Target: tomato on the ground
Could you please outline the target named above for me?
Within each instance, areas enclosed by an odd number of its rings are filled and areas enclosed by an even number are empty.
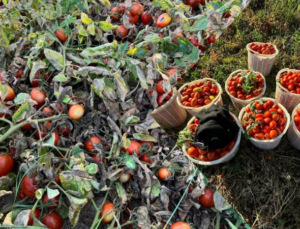
[[[60,216],[58,212],[54,211],[51,212],[43,217],[42,219],[42,223],[50,229],[62,229],[63,227],[63,220],[61,216]]]
[[[13,169],[14,165],[14,159],[9,155],[1,154],[0,152],[0,177],[8,175]]]
[[[199,203],[203,206],[209,208],[214,207],[214,193],[210,188],[206,187],[204,191],[204,195],[203,193],[199,198]]]

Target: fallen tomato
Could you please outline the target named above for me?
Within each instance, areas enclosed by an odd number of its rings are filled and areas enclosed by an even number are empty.
[[[24,70],[23,69],[19,69],[16,74],[16,78],[21,79],[24,73]]]
[[[139,21],[139,16],[137,15],[133,15],[129,12],[126,13],[128,14],[126,14],[130,23],[135,24],[137,24]]]
[[[50,229],[62,229],[63,227],[63,220],[61,216],[55,211],[53,211],[43,217],[42,219],[42,223]]]
[[[85,149],[89,151],[91,151],[95,150],[94,145],[95,144],[101,143],[101,141],[98,137],[94,136],[91,136],[93,137],[89,137],[91,138],[85,142]]]
[[[55,32],[56,37],[63,43],[67,41],[68,37],[65,33],[63,29],[57,29]]]
[[[78,120],[82,118],[84,114],[85,110],[83,106],[79,104],[75,104],[77,105],[70,106],[72,107],[70,108],[68,113],[70,118],[73,120]]]
[[[130,10],[130,14],[134,16],[137,15],[137,16],[142,14],[144,11],[144,7],[139,3],[133,3],[133,4]]]
[[[55,110],[50,107],[44,107],[42,111],[44,115],[48,117],[53,116],[55,111],[53,111]]]
[[[147,163],[151,164],[151,159],[148,154],[149,153],[145,153],[141,156],[140,157],[139,159],[144,162]]]
[[[125,26],[122,25],[118,27],[115,31],[116,37],[123,39],[124,38],[128,35],[129,31]]]
[[[34,222],[34,220],[32,214],[32,213],[30,213],[28,221],[27,226],[32,226]],[[33,213],[34,214],[35,218],[39,219],[40,215],[41,215],[41,211],[39,209],[35,209]]]
[[[177,222],[173,224],[170,229],[191,229],[191,227],[188,223],[182,222]]]
[[[147,25],[151,23],[152,19],[152,15],[150,13],[144,12],[141,17],[141,20],[144,25]]]
[[[111,18],[116,21],[119,21],[121,18],[122,14],[122,10],[118,7],[113,7],[111,10]]]
[[[48,209],[50,209],[57,208],[57,207],[59,203],[59,195],[51,199],[48,198],[48,194],[46,193],[43,199],[43,204],[48,205],[50,206],[45,207]],[[49,205],[50,203],[51,205]]]
[[[33,198],[35,197],[35,193],[39,188],[40,187],[36,184],[38,183],[34,178],[30,178],[27,176],[25,176],[22,181],[21,186],[21,188],[26,196]]]
[[[37,102],[38,106],[42,106],[45,102],[46,97],[46,93],[38,88],[33,88],[30,93],[31,99]]]
[[[163,167],[165,168],[160,168],[158,171],[158,175],[159,179],[160,179],[164,181],[168,180],[171,176],[172,178],[172,173],[167,169],[169,168]]]
[[[199,5],[201,1],[202,0],[187,0],[186,3],[188,5],[192,7],[193,8],[197,8]]]
[[[214,195],[213,191],[209,188],[207,187],[206,189],[205,187],[204,194],[202,194],[199,198],[199,203],[203,206],[209,208],[214,207]]]
[[[0,177],[8,175],[13,169],[14,165],[14,161],[12,157],[8,155],[2,154],[0,154]]]
[[[122,183],[126,183],[130,180],[131,176],[131,174],[129,173],[121,173],[119,177],[119,181]]]
[[[102,218],[102,222],[105,223],[110,223],[114,218],[115,213],[114,210],[115,212],[115,207],[113,203],[112,202],[108,202],[104,204],[102,208],[102,212],[100,213],[99,217]]]
[[[156,26],[159,28],[163,28],[167,26],[171,23],[172,19],[170,15],[168,13],[165,13],[161,14],[158,18],[156,22]]]
[[[138,142],[134,140],[131,140],[131,142],[128,148],[123,148],[123,152],[127,152],[129,155],[133,155],[133,153],[137,153],[135,154],[140,155],[140,148],[141,144]]]
[[[6,87],[6,91],[4,101],[10,101],[14,100],[15,96],[15,93],[13,89],[8,85],[2,85],[2,87]]]

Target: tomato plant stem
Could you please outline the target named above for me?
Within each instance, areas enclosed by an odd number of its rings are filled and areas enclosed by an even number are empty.
[[[4,135],[0,135],[0,143],[2,143],[4,141],[14,133],[20,129],[22,127],[26,125],[35,123],[36,121],[37,123],[44,122],[54,120],[56,120],[68,118],[68,115],[56,115],[58,116],[53,116],[41,119],[31,120],[27,120],[16,125],[13,125]]]
[[[198,171],[198,168],[196,168],[193,173],[187,186],[184,193],[178,203],[172,214],[168,220],[166,224],[163,229],[166,229],[168,224],[169,224],[172,219],[174,216],[181,203],[185,197],[188,192],[188,190],[193,180],[193,179]]]
[[[4,214],[10,211],[15,207],[18,205],[22,204],[24,202],[29,198],[27,197],[25,197],[25,198],[8,207],[7,208],[2,210],[1,212],[0,210],[0,214]]]

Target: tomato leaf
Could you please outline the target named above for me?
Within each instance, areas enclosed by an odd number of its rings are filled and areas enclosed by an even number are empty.
[[[14,100],[14,103],[17,105],[22,104],[30,100],[31,100],[31,96],[29,94],[25,93],[21,93],[17,94],[17,95]]]
[[[171,0],[154,0],[152,4],[155,6],[160,7],[161,10],[165,10],[169,11],[176,6],[174,4]]]
[[[127,195],[125,190],[122,185],[118,182],[116,182],[116,189],[117,193],[121,200],[122,204],[125,204],[127,201]]]
[[[127,125],[129,124],[136,123],[140,121],[140,118],[136,116],[132,115],[133,116],[130,116],[126,119],[124,123]]]
[[[82,12],[81,15],[81,20],[83,24],[88,25],[94,21],[92,19],[88,17],[88,15]]]
[[[24,119],[26,115],[26,113],[30,111],[30,105],[27,101],[26,103],[22,104],[14,114],[13,113],[12,119],[14,122],[18,122],[24,120]]]
[[[39,189],[35,192],[35,197],[39,200],[41,200],[43,196],[44,192],[44,189],[41,188]]]
[[[128,168],[133,169],[137,168],[136,167],[136,163],[135,160],[130,156],[131,155],[125,154],[124,158],[125,164]]]
[[[60,73],[54,77],[53,80],[53,81],[60,82],[67,82],[68,80],[68,79],[64,74]]]
[[[225,218],[225,219],[228,223],[231,229],[238,229],[229,219]]]
[[[119,27],[116,25],[111,24],[111,23],[103,21],[100,21],[99,24],[100,29],[105,32],[110,32],[115,29]]]
[[[86,198],[78,198],[68,195],[67,196],[70,202],[69,212],[68,216],[69,215],[70,222],[73,228],[77,223],[80,215],[80,213],[81,209],[88,203],[88,199]]]
[[[117,87],[117,89],[118,95],[121,101],[124,102],[125,100],[125,98],[129,91],[129,89],[127,85],[125,80],[124,79],[120,74],[121,73],[117,72],[114,75],[114,81]]]
[[[157,139],[156,139],[150,135],[147,135],[139,133],[134,133],[133,136],[135,139],[143,141],[157,142]]]
[[[52,199],[59,195],[60,193],[58,189],[52,189],[48,187],[47,188],[47,194],[49,199]]]
[[[188,31],[193,32],[205,30],[208,26],[208,18],[205,16],[202,17],[196,20],[192,26],[188,29]]]
[[[77,145],[76,145],[72,152],[72,155],[75,156],[79,156],[79,152],[80,153],[84,151]]]
[[[30,75],[29,77],[31,84],[34,78],[36,73],[41,69],[47,68],[46,67],[46,63],[44,61],[38,60],[40,61],[33,62],[31,72],[30,70]]]
[[[45,50],[44,48],[44,54],[45,56],[50,62],[58,71],[62,71],[62,70],[64,66],[64,58],[62,54],[58,52],[46,48]]]
[[[131,142],[127,137],[127,133],[124,133],[123,137],[122,138],[122,148],[128,148],[130,146]]]

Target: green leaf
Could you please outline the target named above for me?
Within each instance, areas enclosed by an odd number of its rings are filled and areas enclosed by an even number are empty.
[[[72,152],[73,157],[74,156],[78,156],[82,151],[83,153],[83,151],[77,144]]]
[[[134,75],[134,76],[138,78],[141,84],[141,85],[144,89],[148,89],[148,85],[146,81],[146,78],[144,73],[138,65],[132,60],[128,61],[127,62],[129,67],[131,71]]]
[[[40,188],[41,189],[38,189],[35,193],[36,198],[39,200],[41,200],[43,196],[44,192],[44,189]]]
[[[95,175],[98,171],[98,165],[94,163],[92,163],[90,164],[85,167],[85,171],[89,174],[91,175]]]
[[[153,44],[159,43],[164,41],[163,37],[162,39],[158,34],[150,34],[146,36],[145,35],[144,40],[147,42],[151,42]]]
[[[87,37],[88,35],[88,34],[83,25],[80,25],[79,28],[78,34],[82,36]]]
[[[99,24],[100,29],[105,32],[110,32],[115,29],[119,27],[116,25],[111,24],[111,23],[103,21],[100,21]]]
[[[130,156],[127,154],[124,156],[125,165],[130,169],[135,169],[136,167],[136,163],[134,159]]]
[[[43,141],[42,146],[54,146],[55,140],[56,136],[55,138],[55,133],[51,133],[50,137],[45,141]]]
[[[154,0],[152,4],[155,6],[160,7],[161,10],[165,10],[169,11],[173,8],[175,7],[175,6],[171,0]]]
[[[30,105],[27,101],[26,103],[22,104],[18,109],[13,115],[12,119],[14,122],[18,122],[24,120],[26,115],[26,113],[30,111]]]
[[[29,94],[25,93],[21,93],[17,94],[17,95],[15,99],[14,98],[14,103],[17,105],[22,104],[30,100],[31,100],[31,96]]]
[[[136,116],[132,116],[134,115],[130,116],[126,119],[124,123],[127,125],[129,124],[136,123],[140,121],[140,118]]]
[[[122,147],[124,148],[128,148],[130,146],[131,142],[127,137],[127,133],[124,133],[122,137],[122,144],[123,142]]]
[[[118,195],[121,199],[122,204],[126,203],[127,201],[127,195],[125,190],[122,185],[118,182],[116,182],[116,190]]]
[[[153,137],[149,135],[145,135],[140,133],[134,133],[133,136],[135,139],[143,141],[158,142],[156,141],[158,140]]]
[[[47,194],[49,199],[52,199],[59,195],[60,193],[58,189],[52,189],[48,187],[47,188]]]
[[[64,74],[60,73],[54,77],[53,80],[53,81],[60,82],[67,82],[68,80],[68,79]]]
[[[81,19],[82,23],[85,23],[83,24],[88,25],[94,21],[92,19],[88,17],[88,15],[82,12],[81,15]]]
[[[208,26],[208,18],[205,16],[202,17],[196,20],[192,26],[190,27],[188,31],[193,32],[205,30]]]
[[[225,218],[225,219],[228,223],[231,229],[239,229],[236,227],[235,226],[229,219]]]
[[[152,184],[151,196],[158,197],[160,194],[161,185],[159,181],[157,180],[153,186]]]
[[[101,98],[105,98],[104,97],[103,93],[102,93],[105,88],[105,83],[104,79],[101,79],[97,78],[93,80],[93,84],[91,86],[92,90],[94,90],[97,95]]]
[[[109,50],[114,47],[114,43],[107,43],[96,47],[88,48],[84,49],[80,54],[82,57],[86,58],[90,58],[98,56],[102,56],[107,54],[111,51]]]
[[[61,71],[63,69],[64,65],[64,58],[62,54],[58,52],[46,48],[45,50],[44,48],[44,54],[45,56],[55,68],[59,71]]]
[[[95,27],[94,22],[90,24],[87,26],[87,31],[88,31],[90,35],[94,36],[95,34]]]

